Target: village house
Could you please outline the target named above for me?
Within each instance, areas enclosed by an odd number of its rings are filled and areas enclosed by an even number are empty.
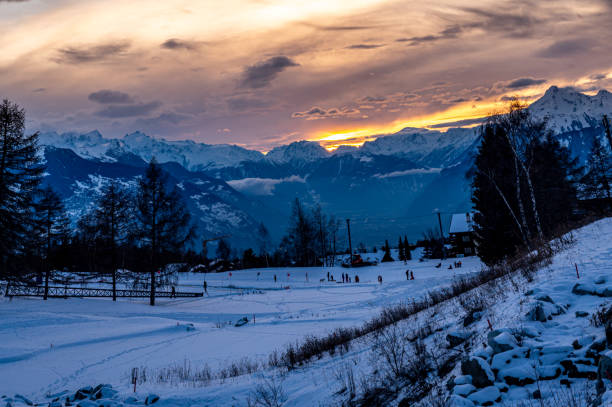
[[[469,213],[460,213],[452,215],[449,233],[450,237],[450,241],[452,248],[450,253],[456,257],[472,256],[476,254],[476,248],[474,240],[473,221],[473,214],[468,212]]]

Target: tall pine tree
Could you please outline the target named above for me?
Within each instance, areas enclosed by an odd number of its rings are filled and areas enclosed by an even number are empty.
[[[44,168],[37,153],[38,149],[37,144],[38,134],[25,136],[25,111],[15,104],[7,100],[3,100],[0,104],[0,275],[17,274],[19,270],[18,264],[15,260],[16,256],[23,254],[24,244],[30,234],[29,230],[32,225],[32,215],[34,208],[34,196],[38,190]]]
[[[404,252],[405,260],[409,261],[412,260],[411,252],[409,243],[406,236],[404,236],[404,240],[403,244],[404,248]]]
[[[148,250],[150,257],[150,305],[155,305],[155,296],[156,284],[155,273],[164,263],[163,255],[175,255],[183,249],[185,244],[191,239],[193,232],[190,220],[190,215],[178,191],[177,187],[171,188],[168,183],[168,177],[153,159],[147,167],[144,177],[140,179],[136,200],[137,236],[141,245]]]
[[[581,180],[583,187],[582,192],[584,199],[607,199],[607,209],[609,210],[612,203],[612,157],[607,149],[602,143],[598,136],[594,136],[593,143],[587,165],[587,171]]]

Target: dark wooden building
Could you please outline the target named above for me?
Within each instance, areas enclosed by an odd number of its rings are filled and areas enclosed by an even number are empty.
[[[457,257],[471,256],[476,255],[476,248],[474,240],[473,221],[473,214],[468,212],[469,213],[461,213],[452,215],[449,233],[451,246],[451,254]]]

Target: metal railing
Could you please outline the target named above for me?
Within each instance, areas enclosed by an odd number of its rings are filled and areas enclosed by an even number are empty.
[[[109,288],[89,288],[48,286],[48,298],[85,297],[113,297],[113,290]],[[45,286],[30,286],[9,284],[5,292],[6,297],[19,296],[43,297],[45,292]],[[170,291],[155,291],[155,297],[162,298],[180,298],[200,297],[204,294],[200,292],[182,292],[176,291],[174,294]],[[146,290],[116,289],[116,297],[133,298],[148,298],[150,295],[150,291]]]

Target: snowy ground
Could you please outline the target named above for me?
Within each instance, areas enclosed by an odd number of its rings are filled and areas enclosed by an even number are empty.
[[[210,296],[194,299],[160,299],[155,308],[142,301],[120,300],[115,303],[106,299],[51,299],[45,302],[37,298],[0,298],[0,395],[23,394],[40,401],[45,394],[100,383],[109,383],[123,392],[129,392],[129,372],[134,367],[158,368],[187,361],[196,366],[206,363],[213,369],[246,356],[253,359],[266,360],[271,351],[309,335],[319,335],[341,326],[358,326],[379,312],[383,306],[420,297],[429,290],[449,283],[455,275],[478,271],[481,267],[477,258],[464,258],[462,268],[450,270],[446,267],[455,260],[445,261],[440,269],[434,267],[439,261],[388,263],[349,271],[353,279],[358,273],[360,284],[327,282],[327,271],[341,281],[342,268],[265,269],[236,271],[232,273],[183,275],[179,282],[179,291],[202,291],[203,278],[207,279]],[[231,323],[246,315],[250,321],[248,325],[238,328]],[[415,281],[406,281],[406,268],[414,271]],[[377,283],[377,275],[383,275],[383,285]]]

